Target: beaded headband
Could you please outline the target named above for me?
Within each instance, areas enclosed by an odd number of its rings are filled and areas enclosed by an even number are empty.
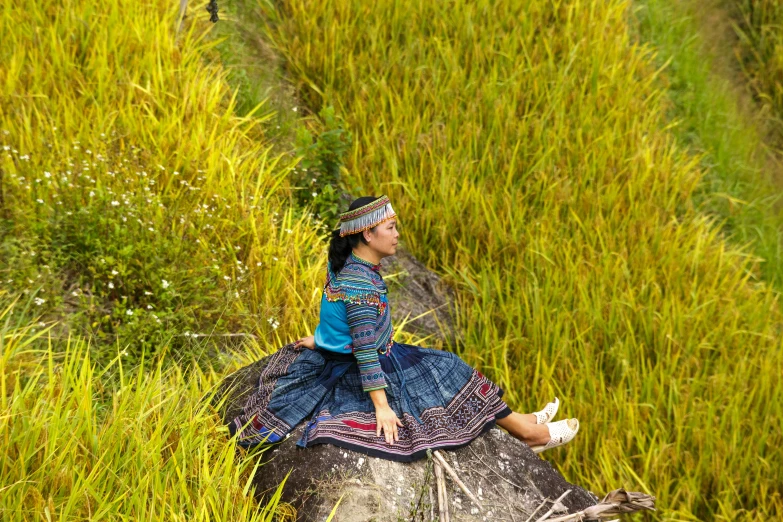
[[[393,210],[388,196],[384,195],[378,199],[360,207],[340,214],[340,236],[342,237],[369,229],[383,222],[396,216]]]

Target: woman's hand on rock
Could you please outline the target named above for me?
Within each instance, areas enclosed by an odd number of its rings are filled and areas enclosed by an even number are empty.
[[[376,436],[380,436],[383,430],[387,444],[393,445],[395,441],[399,441],[398,431],[397,427],[403,427],[402,423],[391,408],[387,405],[376,409]]]
[[[315,348],[314,336],[309,336],[298,340],[294,342],[294,348],[298,348],[305,347],[312,350]]]

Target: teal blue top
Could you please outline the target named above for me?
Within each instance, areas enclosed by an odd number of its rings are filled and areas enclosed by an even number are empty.
[[[372,263],[357,256],[352,252],[346,260],[345,266],[335,275],[331,269],[331,263],[327,263],[327,281],[324,287],[320,311],[320,320],[315,330],[314,341],[316,346],[328,350],[343,353],[352,353],[357,360],[364,390],[369,391],[387,386],[378,356],[387,352],[393,343],[394,329],[392,325],[386,285],[379,272],[381,265]]]
[[[325,292],[322,296],[320,308],[320,321],[315,330],[314,338],[316,346],[327,350],[344,353],[352,353],[352,339],[346,311],[345,301],[328,301]],[[382,294],[379,299],[388,306],[388,299],[386,294]]]
[[[320,322],[315,331],[314,337],[316,346],[328,350],[345,353],[351,353],[352,340],[347,319],[345,304],[341,301],[332,302],[328,301],[324,292],[321,300],[320,315]]]

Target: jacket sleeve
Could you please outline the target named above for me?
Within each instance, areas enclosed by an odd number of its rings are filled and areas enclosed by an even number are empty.
[[[388,387],[385,376],[379,361],[377,341],[375,330],[378,313],[378,308],[370,304],[346,302],[346,313],[352,341],[354,355],[357,360],[361,377],[362,388],[365,392]]]

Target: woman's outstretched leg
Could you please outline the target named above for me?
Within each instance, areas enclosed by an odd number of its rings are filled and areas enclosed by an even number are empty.
[[[521,414],[513,411],[510,415],[496,421],[496,424],[503,428],[516,438],[531,446],[545,445],[550,439],[549,429],[546,424],[536,424],[536,417],[532,414]]]

